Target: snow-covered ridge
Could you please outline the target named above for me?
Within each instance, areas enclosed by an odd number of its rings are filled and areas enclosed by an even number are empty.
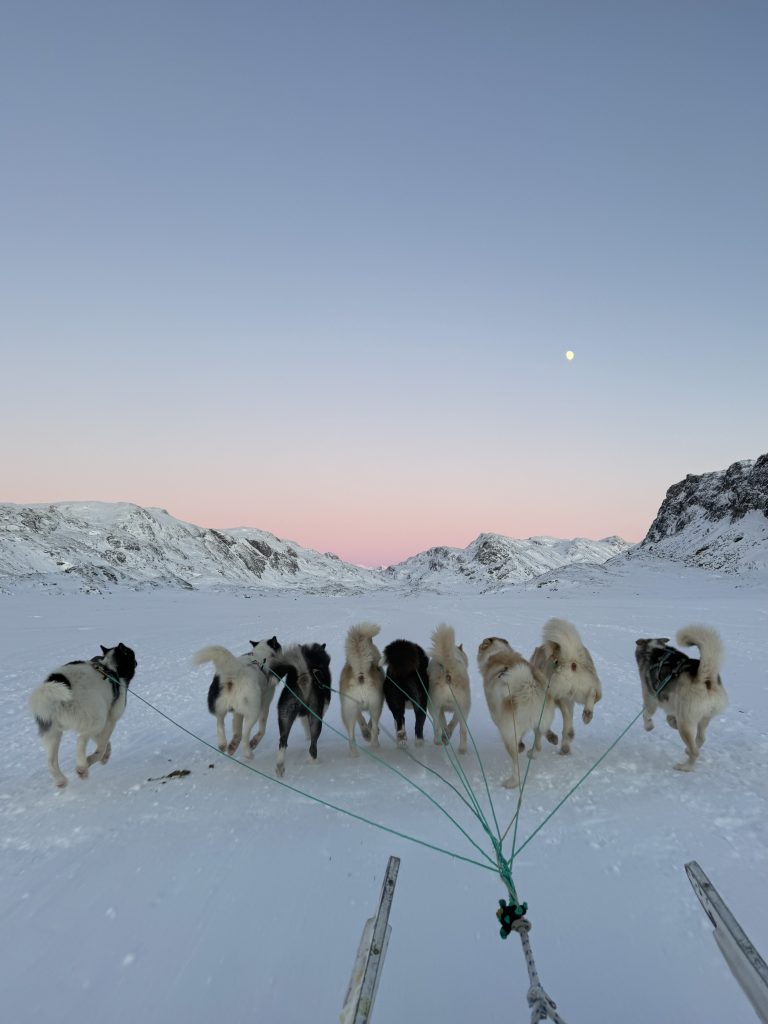
[[[473,589],[491,589],[513,583],[524,583],[547,572],[576,563],[600,564],[632,547],[629,543],[615,536],[596,541],[582,538],[567,540],[541,536],[520,540],[484,532],[464,549],[436,547],[420,553],[386,570],[388,575],[414,588],[428,588],[438,590],[454,589],[463,582]]]
[[[177,520],[166,511],[127,503],[74,502],[43,505],[0,505],[0,587],[23,584],[44,585],[57,590],[105,591],[123,585],[142,588],[167,586],[188,589],[222,586],[267,589],[294,589],[312,593],[336,593],[398,588],[449,591],[464,586],[476,591],[525,582],[545,572],[573,563],[601,563],[630,547],[621,538],[561,540],[545,537],[517,540],[493,534],[482,534],[465,549],[433,548],[387,569],[374,570],[350,565],[331,552],[322,554],[254,528],[214,530]]]
[[[649,554],[703,568],[729,572],[747,572],[768,569],[768,454],[763,454],[758,459],[736,462],[725,470],[689,476],[670,487],[656,517],[643,541],[629,556],[636,557]]]

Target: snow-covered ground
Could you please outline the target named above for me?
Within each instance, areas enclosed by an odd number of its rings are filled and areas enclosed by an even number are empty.
[[[527,1021],[525,968],[518,939],[500,940],[494,911],[506,891],[493,873],[362,824],[283,788],[272,779],[278,736],[274,717],[252,763],[266,779],[196,741],[132,697],[113,738],[113,759],[84,782],[75,777],[72,734],[62,744],[62,765],[71,785],[55,790],[26,703],[29,692],[54,666],[121,641],[135,648],[140,666],[131,689],[212,743],[216,726],[205,705],[210,673],[190,665],[192,652],[213,641],[243,652],[252,638],[327,642],[337,680],[347,627],[365,618],[381,623],[380,647],[400,635],[426,645],[440,620],[453,624],[470,655],[474,700],[470,724],[490,782],[496,814],[505,828],[516,797],[499,786],[509,762],[487,712],[474,661],[478,641],[491,633],[529,655],[548,616],[574,620],[594,657],[605,690],[591,726],[578,723],[573,755],[563,758],[546,745],[530,774],[517,841],[523,840],[635,715],[641,699],[633,652],[637,635],[671,635],[690,620],[715,624],[726,643],[723,676],[731,703],[722,720],[713,722],[696,772],[673,772],[683,748],[660,714],[652,734],[636,725],[515,861],[514,877],[533,924],[531,939],[542,981],[568,1022],[750,1022],[754,1013],[727,969],[683,870],[685,861],[698,859],[758,948],[768,953],[768,772],[768,585],[643,563],[562,589],[511,589],[503,594],[467,595],[244,596],[177,591],[58,597],[31,592],[0,596],[4,684],[0,693],[0,890],[3,1020],[40,1023],[97,1018],[115,1024],[222,1020],[293,1022],[337,1020],[362,927],[375,908],[388,854],[402,859],[391,919],[393,930],[374,1015],[375,1022]],[[430,801],[392,772],[368,758],[349,759],[344,738],[324,728],[318,765],[308,764],[303,730],[296,725],[288,749],[285,782],[367,817],[474,860],[481,856]],[[483,832],[447,786],[383,736],[382,758],[414,778],[483,845]],[[430,743],[411,753],[450,778],[446,753]],[[483,786],[477,758],[469,753],[465,765],[478,793]],[[338,697],[334,697],[326,722],[340,728]],[[178,768],[191,771],[186,777],[154,782]]]

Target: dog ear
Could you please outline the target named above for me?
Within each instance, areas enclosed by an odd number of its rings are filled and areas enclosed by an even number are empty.
[[[251,640],[249,642],[253,648],[257,647],[259,642]]]
[[[458,647],[459,650],[463,652],[463,644],[459,644]]]
[[[100,647],[104,656],[106,656],[110,649],[102,645],[100,645]]]
[[[280,652],[282,648],[275,634],[274,636],[267,641],[268,646],[276,652]]]
[[[320,645],[323,650],[327,649],[326,648],[326,644],[325,642]]]

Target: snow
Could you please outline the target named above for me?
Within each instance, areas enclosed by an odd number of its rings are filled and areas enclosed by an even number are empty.
[[[563,616],[576,623],[602,677],[604,697],[589,728],[578,722],[573,754],[563,758],[547,746],[531,767],[517,842],[525,839],[638,712],[641,694],[632,650],[639,635],[670,635],[691,620],[714,624],[726,643],[723,675],[731,706],[712,726],[698,766],[690,775],[671,770],[683,747],[659,715],[650,735],[638,723],[514,861],[514,878],[532,923],[531,940],[542,982],[567,1021],[753,1021],[754,1014],[726,966],[682,867],[691,858],[700,862],[759,951],[768,952],[766,780],[768,745],[768,579],[728,577],[642,559],[617,567],[584,567],[500,593],[316,595],[277,591],[249,600],[235,593],[165,590],[57,597],[36,589],[0,596],[0,630],[6,679],[0,698],[0,901],[5,941],[1,972],[6,1020],[42,1024],[98,1014],[112,1024],[228,1018],[278,1022],[337,1021],[364,922],[374,911],[389,854],[402,860],[391,916],[392,933],[374,1013],[377,1024],[400,1021],[527,1021],[527,976],[518,939],[499,940],[495,909],[506,893],[494,873],[385,833],[282,788],[273,778],[278,735],[274,716],[253,761],[259,776],[181,731],[137,699],[139,694],[211,744],[216,726],[205,705],[210,674],[191,665],[193,651],[213,641],[244,652],[250,640],[277,634],[281,641],[327,641],[337,681],[347,626],[363,619],[381,623],[380,646],[402,635],[424,644],[440,620],[453,624],[470,655],[474,698],[469,721],[504,828],[516,796],[500,787],[509,762],[487,712],[473,656],[484,635],[501,635],[529,656],[548,617]],[[61,762],[70,786],[55,790],[25,701],[49,670],[120,640],[135,648],[139,664],[125,715],[115,730],[112,759],[83,782],[74,775],[74,737],[64,737]],[[329,802],[469,858],[480,857],[452,823],[406,781],[367,757],[349,759],[346,738],[324,728],[316,766],[308,763],[303,731],[296,725],[289,742],[285,782]],[[381,759],[411,776],[483,846],[482,829],[445,785],[383,736]],[[445,751],[430,743],[410,752],[447,778],[452,775]],[[478,794],[483,777],[472,753],[465,766]],[[326,722],[340,729],[338,697],[333,699]],[[186,778],[161,778],[186,768]]]

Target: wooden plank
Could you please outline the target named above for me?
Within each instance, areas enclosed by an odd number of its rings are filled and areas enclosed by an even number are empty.
[[[388,922],[400,861],[398,857],[390,857],[384,877],[377,913],[365,923],[340,1018],[341,1024],[366,1024],[370,1021],[391,930]]]
[[[685,869],[692,887],[714,927],[715,939],[731,971],[747,996],[760,1020],[768,1024],[768,966],[747,936],[705,873],[696,861],[685,864]]]

